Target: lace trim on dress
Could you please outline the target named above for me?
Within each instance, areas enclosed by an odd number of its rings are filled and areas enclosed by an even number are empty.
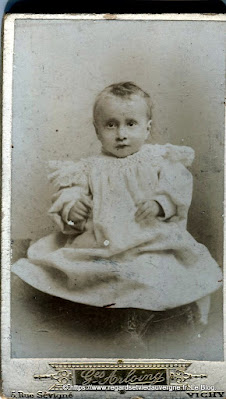
[[[48,176],[49,181],[58,188],[69,187],[75,185],[82,185],[87,184],[87,176],[89,172],[89,165],[85,160],[81,160],[77,162],[69,161],[50,161],[48,165],[51,172]]]
[[[194,150],[190,147],[186,146],[178,146],[167,143],[164,147],[165,149],[165,155],[164,153],[163,157],[175,162],[181,162],[184,166],[189,167],[192,163],[194,159],[195,154]]]
[[[169,144],[163,145],[157,145],[146,144],[136,153],[123,158],[117,158],[103,151],[101,155],[82,159],[78,162],[68,161],[49,161],[49,168],[52,172],[48,177],[50,181],[58,188],[69,187],[73,185],[82,185],[87,184],[87,178],[93,166],[96,166],[102,169],[103,165],[106,170],[113,168],[115,168],[119,171],[124,171],[138,165],[145,164],[146,162],[150,163],[154,166],[159,166],[164,158],[173,162],[180,162],[187,167],[192,164],[194,157],[194,151],[192,148],[185,146],[177,146]]]
[[[123,166],[128,166],[133,165],[139,163],[143,161],[150,161],[154,164],[158,164],[160,159],[164,158],[174,162],[180,162],[186,167],[191,165],[194,159],[194,151],[191,147],[185,146],[179,146],[173,145],[169,143],[165,145],[159,145],[157,144],[153,145],[149,144],[145,144],[141,149],[141,150],[134,154],[128,156],[124,158],[117,158],[107,153],[103,149],[102,152],[103,156],[102,156],[101,160],[105,159],[112,162],[112,164],[115,164]]]

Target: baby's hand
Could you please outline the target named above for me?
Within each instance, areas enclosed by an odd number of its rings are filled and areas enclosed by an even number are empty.
[[[75,223],[78,222],[82,221],[87,219],[89,214],[92,207],[92,202],[89,198],[85,197],[77,201],[76,202],[69,212],[68,217],[69,221],[71,221]]]
[[[138,204],[138,208],[135,214],[135,218],[136,222],[140,222],[144,220],[149,220],[149,221],[153,220],[156,216],[160,216],[162,210],[160,206],[156,201],[152,200],[147,200]]]

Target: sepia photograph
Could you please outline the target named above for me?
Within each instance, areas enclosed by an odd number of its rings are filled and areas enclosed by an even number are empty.
[[[224,140],[225,128],[224,97],[225,49],[223,20],[141,18],[107,16],[76,16],[18,16],[13,21],[11,68],[11,124],[8,130],[7,150],[10,155],[10,276],[10,355],[13,360],[30,359],[186,359],[191,361],[224,362],[223,311],[224,169]]]

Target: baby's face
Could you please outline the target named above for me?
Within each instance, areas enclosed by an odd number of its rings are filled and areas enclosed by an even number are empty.
[[[148,111],[146,102],[140,95],[131,95],[130,98],[121,98],[110,94],[100,99],[96,109],[96,119],[94,123],[97,135],[102,144],[103,148],[108,152],[113,155],[120,158],[126,157],[138,151],[145,142],[150,130],[151,122],[147,117]]]

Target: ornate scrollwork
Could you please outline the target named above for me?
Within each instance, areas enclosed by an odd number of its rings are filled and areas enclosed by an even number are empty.
[[[77,376],[81,376],[86,371],[97,371],[98,375],[100,370],[106,371],[106,379],[108,374],[117,371],[117,376],[120,380],[125,373],[133,373],[133,379],[137,371],[137,379],[141,378],[140,383],[143,383],[141,376],[147,374],[147,378],[151,377],[147,373],[152,373],[154,377],[156,373],[162,372],[166,379],[161,383],[164,385],[186,385],[188,388],[188,381],[194,378],[207,378],[207,375],[203,374],[195,375],[197,374],[188,373],[187,370],[191,365],[191,363],[183,361],[179,362],[136,362],[132,362],[120,359],[120,360],[113,362],[90,362],[86,363],[80,362],[60,362],[48,363],[54,369],[55,373],[34,375],[34,378],[39,380],[46,379],[54,380],[54,384],[47,389],[50,391],[59,391],[63,390],[63,386],[67,384],[72,385],[76,384]],[[95,379],[98,380],[97,375],[95,375]]]
[[[170,371],[170,382],[173,383],[182,384],[188,380],[190,379],[197,378],[207,378],[207,375],[203,374],[197,375],[189,373],[186,372],[184,367],[180,368]]]
[[[48,379],[55,380],[60,384],[66,384],[70,381],[72,380],[72,374],[70,371],[66,370],[60,370],[55,373],[49,374],[34,375],[34,379]]]

